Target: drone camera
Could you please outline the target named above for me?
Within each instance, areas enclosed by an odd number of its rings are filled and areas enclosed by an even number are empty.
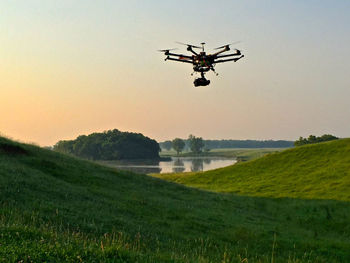
[[[210,84],[210,80],[205,79],[207,78],[202,77],[200,78],[198,78],[194,80],[194,85],[195,87],[202,86],[206,86]]]

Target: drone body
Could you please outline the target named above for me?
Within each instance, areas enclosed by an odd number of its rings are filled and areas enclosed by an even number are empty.
[[[223,55],[221,54],[230,50],[230,44],[226,45],[216,48],[217,49],[222,49],[213,54],[207,54],[204,50],[204,44],[206,43],[201,43],[202,47],[194,46],[194,45],[179,43],[187,46],[187,50],[193,54],[191,55],[176,54],[169,52],[174,49],[159,50],[167,56],[165,60],[169,60],[186,63],[192,64],[194,72],[197,72],[201,74],[201,77],[195,79],[194,84],[195,87],[202,86],[206,86],[210,84],[210,80],[205,79],[205,73],[211,70],[218,75],[215,71],[214,67],[218,63],[233,61],[235,62],[244,57],[238,49],[234,50],[237,52]],[[193,50],[193,48],[202,49],[202,51],[198,53]]]

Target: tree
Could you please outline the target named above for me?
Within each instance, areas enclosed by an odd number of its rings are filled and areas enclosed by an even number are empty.
[[[316,136],[314,135],[309,135],[308,139],[307,139],[310,144],[318,142],[318,140]]]
[[[202,138],[203,137],[195,137],[195,136],[191,134],[188,139],[190,148],[193,153],[197,154],[201,153],[204,146],[204,142]]]
[[[298,140],[294,142],[294,146],[300,146],[304,145],[308,143],[307,139],[302,137],[298,137],[300,138]]]
[[[323,136],[319,137],[317,137],[313,135],[311,135],[307,138],[299,137],[299,139],[294,142],[295,147],[296,146],[300,146],[308,144],[312,144],[322,142],[334,140],[337,140],[338,138],[332,135],[328,134],[324,134]]]
[[[321,141],[328,141],[340,139],[337,137],[329,134],[325,134],[320,137]]]
[[[175,138],[172,142],[172,147],[177,153],[178,156],[181,151],[182,153],[182,149],[183,150],[185,146],[185,142],[181,139],[179,138]]]
[[[168,140],[166,141],[165,141],[161,143],[160,144],[161,148],[163,148],[168,151],[172,148],[172,141]]]
[[[74,140],[66,141],[60,141],[54,146],[54,150],[75,155],[79,157],[96,160],[107,160],[130,159],[158,159],[160,150],[159,145],[156,141],[149,138],[139,133],[122,132],[116,129],[98,133],[93,133],[89,135],[81,135]]]

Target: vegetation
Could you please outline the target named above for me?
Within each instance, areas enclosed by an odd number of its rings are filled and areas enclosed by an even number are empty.
[[[117,172],[113,169],[101,166],[91,162],[77,159],[63,154],[0,138],[0,262],[238,262],[350,262],[350,205],[348,201],[328,200],[315,200],[323,197],[320,192],[314,191],[314,200],[254,197],[208,192],[179,185],[142,175],[137,175],[127,172]],[[346,188],[336,188],[344,194],[339,196],[344,200],[349,187],[348,183]],[[345,141],[343,146],[337,145],[343,153],[349,146],[349,141]],[[337,159],[338,166],[348,159]],[[337,147],[330,152],[340,157],[337,153]],[[335,176],[334,182],[338,181],[341,176]],[[307,158],[307,145],[304,153]],[[345,179],[348,174],[341,174]],[[323,183],[320,177],[318,184]],[[342,172],[337,169],[333,172]],[[337,199],[335,194],[332,199]]]
[[[170,151],[172,147],[172,141],[168,141],[170,140],[163,142],[164,143],[159,143],[160,147],[165,150]]]
[[[232,157],[237,159],[237,161],[247,161],[259,158],[267,154],[269,154],[282,151],[285,148],[265,148],[261,149],[257,148],[241,148],[239,149],[214,149],[212,150],[208,153],[205,154],[208,156],[212,156],[225,157],[229,158]]]
[[[350,139],[344,139],[335,141],[310,145],[289,149],[279,153],[269,154],[261,158],[252,161],[239,163],[228,167],[200,173],[194,173],[159,175],[161,178],[190,186],[214,191],[236,193],[245,195],[267,197],[282,197],[318,199],[329,199],[346,201],[350,201]]]
[[[313,135],[311,135],[307,138],[300,137],[297,141],[294,142],[294,146],[300,146],[308,144],[312,144],[322,142],[335,140],[340,139],[332,135],[326,134],[320,137],[317,137]]]
[[[175,138],[172,142],[172,147],[177,153],[178,156],[179,154],[180,153],[181,153],[185,146],[185,142],[181,139],[179,138]]]
[[[60,141],[54,146],[54,150],[64,153],[72,154],[78,157],[95,160],[109,160],[132,159],[152,159],[159,158],[159,153],[160,149],[158,144],[156,141],[144,136],[139,133],[122,132],[116,129],[98,133],[93,133],[87,136],[85,135],[81,135],[74,140]]]
[[[293,147],[293,143],[292,141],[280,140],[205,140],[204,142],[206,146],[210,149],[232,148],[284,148]]]
[[[216,157],[235,158],[239,161],[247,161],[262,157],[263,156],[270,153],[278,152],[284,150],[283,148],[266,148],[262,149],[254,148],[244,148],[234,149],[228,148],[230,149],[212,149],[209,151],[204,151],[196,155],[196,156],[207,157]],[[163,151],[159,154],[163,157],[167,157],[176,155],[176,151]],[[184,152],[178,155],[181,157],[192,157],[195,155],[191,152]]]
[[[261,141],[257,140],[203,140],[204,144],[205,144],[205,148],[210,149],[215,149],[238,148],[286,148],[293,147],[293,141],[279,140],[276,141],[272,140],[265,140]],[[165,141],[159,143],[160,147],[168,152],[171,148],[171,141]],[[189,150],[189,140],[184,139],[185,143],[185,149]]]
[[[193,135],[189,135],[188,142],[189,140],[189,147],[192,153],[197,154],[201,153],[205,145],[204,144],[202,137],[196,137]]]

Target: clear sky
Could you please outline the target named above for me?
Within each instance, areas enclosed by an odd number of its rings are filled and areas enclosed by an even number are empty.
[[[125,131],[140,132],[159,141],[179,137],[186,138],[190,133],[208,139],[296,139],[300,136],[331,134],[342,137],[350,137],[350,1],[295,0],[291,1],[233,1],[224,0],[220,1],[114,0],[1,0],[0,8],[0,133],[13,138],[42,145],[51,145],[62,139],[73,139],[78,135],[115,128]],[[206,77],[211,80],[210,86],[194,89],[191,65],[168,61],[164,62],[164,55],[155,50],[176,47],[185,52],[185,47],[177,45],[175,41],[197,44],[204,41],[208,50],[238,40],[243,41],[235,46],[243,51],[246,57],[236,63],[217,64],[216,69],[220,76],[209,73]]]

